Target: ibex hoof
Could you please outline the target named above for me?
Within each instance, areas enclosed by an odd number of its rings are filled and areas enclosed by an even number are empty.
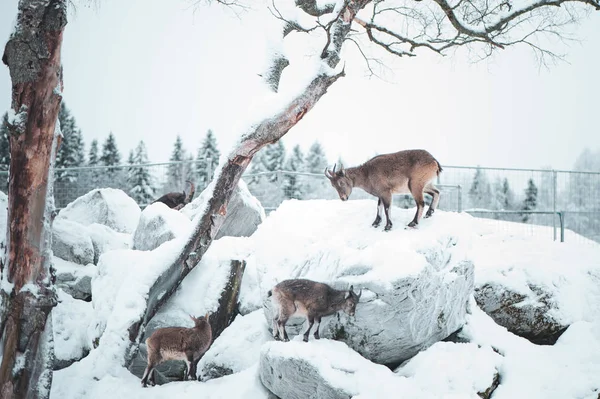
[[[372,227],[376,228],[379,227],[380,223],[381,222],[373,222],[372,225]]]
[[[434,210],[431,210],[431,209],[427,211],[425,215],[425,218],[428,218],[432,216],[434,212]]]
[[[386,228],[385,226],[384,231],[386,231],[386,232],[391,230],[392,229],[392,225],[386,225]]]
[[[308,342],[308,338],[306,335],[303,339],[304,342]]]
[[[417,223],[413,221],[411,222],[407,225],[407,227],[412,228],[416,228],[417,224]]]

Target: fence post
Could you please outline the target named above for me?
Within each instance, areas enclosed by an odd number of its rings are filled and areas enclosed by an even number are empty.
[[[564,242],[564,224],[565,226],[564,219],[565,213],[564,211],[560,211],[559,213],[558,211],[560,223],[560,241],[561,243]]]
[[[462,188],[460,184],[458,185],[457,186],[458,193],[457,197],[457,201],[458,213],[462,212]]]
[[[557,239],[556,215],[556,211],[557,189],[557,172],[553,168],[552,173],[552,178],[553,184],[552,184],[553,206],[553,238],[555,242]],[[562,223],[561,221],[561,233],[563,232]]]

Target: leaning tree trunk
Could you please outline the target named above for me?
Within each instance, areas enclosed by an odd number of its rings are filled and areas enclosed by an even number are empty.
[[[133,350],[127,351],[126,364],[130,363],[136,352],[135,348],[139,343],[146,325],[156,313],[168,300],[189,272],[196,266],[215,238],[225,218],[228,202],[242,175],[256,153],[265,146],[278,141],[309,112],[334,82],[344,75],[343,71],[337,74],[324,73],[316,75],[303,91],[290,101],[284,109],[254,126],[250,132],[242,137],[240,143],[233,151],[217,177],[213,192],[205,211],[197,223],[190,238],[175,261],[160,275],[150,289],[145,312],[141,319],[129,326],[129,336]],[[337,18],[328,29],[328,39],[327,44],[321,55],[323,63],[332,68],[336,67],[340,60],[340,53],[343,42],[350,29],[351,24],[357,12],[372,0],[348,0],[346,5]],[[280,77],[281,73],[270,71],[267,80]],[[285,68],[288,64],[278,60],[279,68]],[[268,83],[275,89],[279,86],[273,82]]]
[[[52,325],[49,313],[56,303],[56,296],[49,271],[50,258],[51,224],[53,205],[51,187],[51,163],[58,144],[56,124],[62,94],[62,73],[60,56],[63,32],[66,22],[66,0],[20,0],[18,11],[17,24],[5,48],[2,60],[9,68],[12,82],[12,109],[16,115],[10,122],[10,172],[8,200],[8,229],[7,252],[2,265],[2,288],[11,287],[10,292],[3,292],[2,306],[4,313],[2,336],[4,348],[0,371],[0,398],[49,398],[52,377],[52,360],[53,356]]]

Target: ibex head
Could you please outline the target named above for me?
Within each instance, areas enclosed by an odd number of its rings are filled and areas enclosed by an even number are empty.
[[[341,200],[344,201],[348,200],[353,188],[353,184],[351,179],[347,175],[345,170],[341,164],[339,169],[336,173],[336,167],[335,163],[332,171],[325,169],[325,175],[330,181],[332,185],[336,190]]]
[[[201,316],[197,318],[193,316],[190,315],[189,317],[191,318],[194,323],[195,327],[200,327],[205,323],[206,323],[210,325],[209,321],[210,313],[211,312],[207,312],[205,316]]]
[[[362,288],[358,294],[353,291],[353,286],[351,285],[348,292],[346,293],[344,306],[343,306],[342,310],[350,316],[354,316],[357,305],[362,294]]]

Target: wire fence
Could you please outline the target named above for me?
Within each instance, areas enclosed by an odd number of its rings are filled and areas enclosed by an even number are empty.
[[[445,166],[436,183],[442,192],[439,208],[443,210],[469,213],[476,217],[488,219],[491,227],[508,233],[519,232],[559,240],[570,239],[570,231],[577,233],[573,238],[583,237],[600,243],[600,173],[556,170]],[[133,165],[84,167],[55,170],[54,193],[57,208],[62,208],[75,199],[96,188],[103,187],[117,188],[127,192],[142,208],[166,192],[180,192],[186,190],[186,181],[194,182],[197,196],[211,180],[213,172],[210,160]],[[286,199],[337,199],[337,193],[322,173],[312,173],[279,170],[252,174],[246,173],[243,177],[251,192],[262,204],[267,211],[275,209]],[[404,208],[413,208],[415,204],[411,195],[394,195],[393,205]],[[370,194],[355,188],[350,199],[373,199]],[[6,193],[8,186],[8,172],[0,172],[0,190]]]

